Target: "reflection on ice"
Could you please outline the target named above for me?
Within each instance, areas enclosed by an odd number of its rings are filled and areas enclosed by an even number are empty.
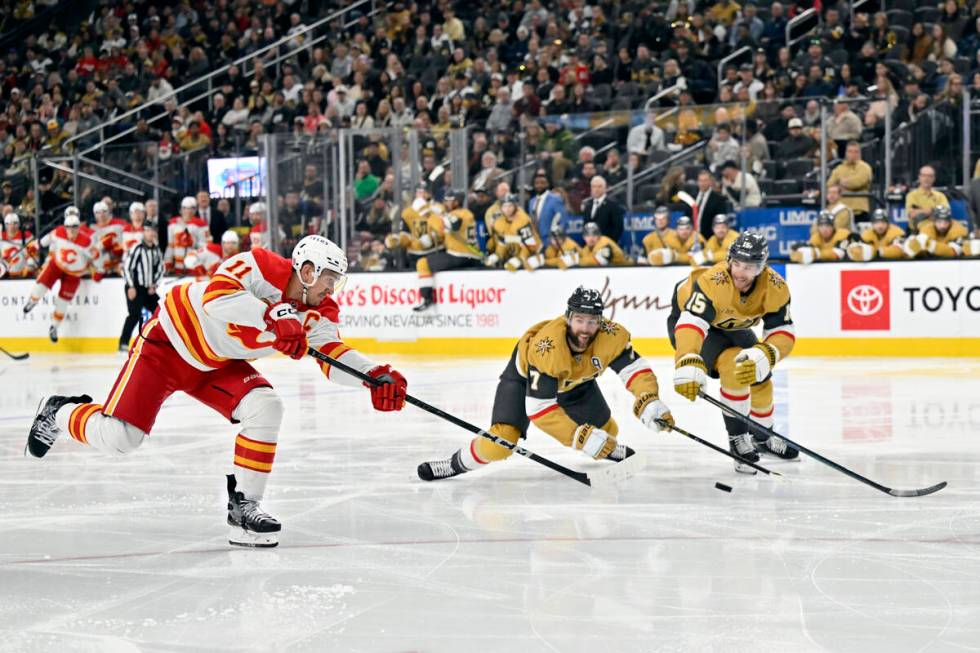
[[[285,398],[287,414],[266,503],[284,525],[280,548],[269,551],[230,550],[225,543],[223,474],[230,463],[235,429],[185,396],[174,397],[165,407],[149,442],[126,459],[109,459],[64,440],[41,462],[20,457],[27,425],[42,394],[57,390],[105,395],[121,360],[115,357],[34,358],[22,364],[5,364],[0,382],[0,650],[56,650],[567,651],[740,650],[767,651],[975,650],[980,644],[980,522],[976,471],[980,460],[980,362],[790,359],[776,377],[777,429],[883,484],[912,488],[947,479],[951,486],[933,497],[900,500],[881,495],[811,460],[778,467],[785,479],[735,476],[729,460],[683,437],[649,433],[630,417],[631,398],[612,377],[602,383],[628,443],[649,456],[648,467],[613,494],[598,494],[519,458],[445,483],[423,484],[413,477],[418,461],[449,453],[469,436],[412,408],[393,416],[373,412],[364,393],[322,382],[315,365],[276,359],[259,364]],[[475,423],[486,424],[500,361],[398,360],[417,396]],[[666,389],[664,398],[684,428],[722,445],[721,418],[708,406],[688,403]],[[598,466],[533,431],[527,446],[578,470]],[[655,361],[658,377],[670,378],[671,361]],[[734,486],[731,495],[714,489],[716,480]]]

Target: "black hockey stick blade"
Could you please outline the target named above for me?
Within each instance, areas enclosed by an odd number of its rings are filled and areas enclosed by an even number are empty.
[[[732,459],[749,466],[768,475],[777,476],[783,476],[779,472],[775,472],[724,449],[689,432],[675,425],[671,425],[663,419],[657,419],[656,422],[663,427],[676,432],[684,436],[710,448]]]
[[[944,481],[929,487],[911,490],[906,490],[888,489],[888,494],[897,497],[912,497],[925,496],[939,491],[947,486],[947,482]]]
[[[699,391],[698,396],[720,409],[725,413],[741,421],[753,430],[768,437],[777,437],[814,459],[862,483],[891,496],[904,498],[909,497],[925,496],[939,491],[948,485],[945,481],[930,487],[910,490],[898,490],[885,486],[851,470],[836,462],[770,429],[747,416],[742,414],[706,393]]]
[[[643,458],[636,454],[619,463],[611,465],[598,472],[588,474],[572,470],[528,450],[507,440],[463,420],[410,395],[406,395],[406,402],[447,421],[465,430],[490,440],[499,445],[512,450],[517,454],[536,462],[580,483],[594,488],[605,487],[618,483],[632,476],[643,467]],[[382,382],[331,357],[311,347],[307,349],[309,355],[367,383],[380,386]]]
[[[7,356],[14,360],[20,361],[29,358],[30,354],[26,352],[21,354],[14,354],[1,347],[0,346],[0,351]]]

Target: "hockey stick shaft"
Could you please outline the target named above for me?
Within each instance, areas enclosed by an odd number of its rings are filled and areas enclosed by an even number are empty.
[[[916,490],[897,490],[889,488],[855,472],[792,440],[772,430],[747,416],[742,414],[702,391],[697,394],[704,400],[720,409],[726,414],[743,422],[752,430],[770,437],[776,437],[780,438],[793,447],[824,464],[846,475],[881,492],[898,497],[923,496],[941,490],[946,486],[946,481],[933,486]]]
[[[13,354],[2,347],[0,347],[0,352],[1,352],[12,359],[18,361],[27,359],[29,357],[29,353]]]
[[[592,485],[588,475],[581,472],[577,472],[536,454],[524,448],[446,412],[410,395],[406,395],[406,402],[474,434],[485,438],[518,454],[588,486]],[[372,385],[379,386],[382,382],[315,349],[310,346],[308,354],[320,361]]]
[[[772,471],[720,447],[693,434],[675,425],[671,425],[663,420],[657,420],[658,424],[710,448],[736,461],[749,466],[768,475],[778,476],[782,476],[780,473]]]

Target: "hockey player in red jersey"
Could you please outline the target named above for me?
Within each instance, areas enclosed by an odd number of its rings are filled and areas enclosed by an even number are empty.
[[[0,235],[0,277],[23,278],[33,275],[37,267],[37,242],[30,231],[21,228],[19,216],[15,213],[8,213],[4,218],[4,225],[2,235]]]
[[[212,276],[224,261],[240,252],[240,240],[236,231],[228,230],[222,235],[221,244],[207,243],[203,249],[188,253],[185,259],[185,267],[188,274],[197,277]]]
[[[99,279],[106,274],[118,274],[123,254],[123,235],[127,224],[120,219],[112,217],[110,206],[104,202],[100,201],[95,203],[93,210],[95,222],[92,236],[98,255],[93,263],[94,269],[93,277]]]
[[[211,280],[183,282],[171,288],[135,343],[105,402],[96,405],[89,396],[53,396],[43,401],[29,433],[26,451],[36,457],[44,456],[62,433],[102,451],[120,454],[134,450],[147,439],[163,402],[174,392],[183,391],[239,426],[233,455],[233,473],[227,476],[230,543],[245,546],[276,546],[280,523],[259,506],[273,464],[284,405],[270,383],[246,361],[280,352],[300,360],[311,346],[384,383],[371,386],[325,364],[319,364],[329,379],[348,386],[368,386],[374,408],[385,412],[403,408],[408,385],[404,377],[390,367],[372,362],[343,343],[338,332],[339,308],[331,295],[342,287],[347,269],[346,256],[338,246],[322,236],[306,236],[294,248],[291,261],[261,248],[233,256],[222,264]]]
[[[60,281],[60,288],[54,303],[52,322],[49,328],[49,337],[52,342],[58,342],[58,328],[64,318],[68,303],[73,299],[80,283],[81,277],[87,272],[98,255],[89,234],[83,231],[77,209],[70,207],[65,211],[64,224],[41,238],[40,245],[49,249],[49,255],[37,278],[37,282],[31,292],[28,303],[22,308],[25,314],[30,313],[42,297]]]
[[[164,258],[167,269],[176,274],[186,274],[184,259],[189,252],[203,248],[209,237],[208,226],[196,215],[197,209],[196,198],[188,196],[182,199],[179,215],[173,217],[170,221],[168,227],[168,242]]]
[[[129,223],[124,226],[122,238],[122,247],[124,256],[134,248],[138,244],[143,241],[143,226],[146,220],[147,211],[145,205],[141,202],[132,202],[129,206],[128,210],[129,214]]]

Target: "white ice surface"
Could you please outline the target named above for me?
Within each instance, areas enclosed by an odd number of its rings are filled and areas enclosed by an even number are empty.
[[[470,439],[467,434],[410,406],[401,414],[375,413],[365,392],[323,381],[313,363],[273,360],[258,365],[284,396],[287,414],[265,505],[285,526],[277,550],[234,550],[226,545],[224,475],[230,468],[235,428],[182,394],[168,401],[147,444],[126,458],[109,458],[65,438],[41,461],[22,458],[23,442],[36,405],[42,394],[89,392],[101,402],[123,360],[121,356],[35,357],[24,363],[0,363],[0,651],[534,651],[980,651],[980,360],[787,360],[777,373],[777,427],[800,442],[889,486],[920,487],[948,479],[950,487],[928,498],[898,499],[878,493],[811,460],[779,467],[787,479],[736,476],[728,459],[680,436],[646,432],[630,414],[630,397],[611,373],[601,382],[627,442],[650,457],[647,468],[613,494],[599,494],[520,458],[447,482],[426,484],[415,478],[415,467],[423,460],[447,456]],[[500,360],[444,361],[397,359],[417,396],[480,425],[487,425]],[[722,445],[722,420],[711,406],[688,403],[666,389],[663,394],[683,427]],[[558,446],[533,428],[526,446],[580,470],[600,465]],[[670,362],[654,361],[662,386],[670,386]],[[714,489],[715,480],[735,486],[731,495]]]

